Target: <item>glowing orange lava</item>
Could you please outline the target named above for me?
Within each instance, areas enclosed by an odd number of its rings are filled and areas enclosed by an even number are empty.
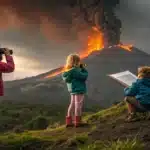
[[[83,58],[87,57],[88,56],[93,52],[96,51],[100,51],[103,47],[104,49],[104,45],[103,36],[102,32],[101,32],[95,27],[93,27],[91,31],[89,36],[88,37],[87,44],[88,42],[86,49],[82,52],[80,53],[80,57]]]
[[[95,27],[93,27],[92,30],[91,30],[87,40],[87,46],[84,51],[79,54],[81,58],[82,59],[89,56],[92,52],[97,51],[99,51],[103,49],[104,48],[104,44],[103,35],[101,31],[100,31]],[[59,70],[55,71],[44,78],[50,78],[58,75],[65,71],[65,67],[61,67]],[[133,47],[132,45],[128,45],[118,44],[119,45],[115,45],[126,50],[131,51],[132,51],[132,47]]]
[[[65,71],[65,68],[63,67],[57,71],[54,71],[54,72],[50,74],[43,78],[51,78],[60,74]]]
[[[87,46],[84,51],[79,54],[81,58],[82,59],[90,55],[92,52],[101,50],[104,46],[103,41],[103,39],[102,32],[101,32],[95,27],[94,26],[90,32],[90,36],[89,34],[87,41]],[[46,78],[50,78],[60,74],[65,71],[65,67],[62,67],[60,70],[56,71],[45,77]]]
[[[126,50],[131,51],[132,51],[132,49],[133,45],[128,45],[118,44],[118,46]]]

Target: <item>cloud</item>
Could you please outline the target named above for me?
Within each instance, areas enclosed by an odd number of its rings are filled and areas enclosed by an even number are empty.
[[[32,0],[32,2],[29,0],[12,0],[1,0],[0,3],[0,47],[8,47],[13,48],[16,62],[16,71],[12,77],[20,75],[22,78],[28,74],[37,74],[42,72],[46,70],[48,71],[63,64],[65,58],[68,54],[73,52],[77,52],[81,50],[84,44],[84,37],[86,37],[86,29],[88,29],[88,25],[84,24],[84,20],[81,18],[77,21],[72,18],[72,14],[73,10],[65,3],[69,2],[66,0],[58,1],[54,0],[48,1],[50,0]],[[25,65],[30,64],[31,65]]]

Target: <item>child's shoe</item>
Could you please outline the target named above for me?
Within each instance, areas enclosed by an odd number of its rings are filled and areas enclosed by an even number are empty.
[[[72,117],[71,116],[67,116],[66,119],[66,128],[71,127],[73,127],[72,121]]]
[[[74,125],[76,127],[80,127],[81,123],[81,116],[75,116]]]
[[[137,113],[129,113],[127,119],[124,121],[128,122],[132,122],[140,120],[139,119],[136,114]]]
[[[87,126],[88,124],[87,123],[83,123],[81,117],[82,116],[75,116],[75,120],[74,125],[76,128],[81,127]]]

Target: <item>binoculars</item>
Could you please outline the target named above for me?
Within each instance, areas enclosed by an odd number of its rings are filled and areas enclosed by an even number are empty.
[[[6,48],[0,48],[0,54],[6,54],[4,53]],[[13,50],[9,50],[10,54],[12,55],[13,54]]]

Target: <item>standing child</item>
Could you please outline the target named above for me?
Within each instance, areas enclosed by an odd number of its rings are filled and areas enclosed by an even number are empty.
[[[66,118],[66,127],[74,126],[73,125],[73,121],[72,123],[73,118],[72,117],[74,112],[74,123],[75,127],[78,127],[82,125],[81,122],[82,108],[83,104],[84,96],[87,90],[86,89],[86,81],[88,76],[88,72],[87,71],[81,63],[80,58],[79,56],[75,54],[72,54],[67,57],[65,69],[67,70],[62,74],[63,79],[67,84],[68,90],[71,95],[71,101],[68,110]]]
[[[126,104],[127,102],[129,117],[128,115],[127,121],[132,121],[136,120],[136,112],[145,112],[150,111],[150,67],[145,66],[138,69],[138,78],[136,82],[132,84],[133,85],[125,89],[125,98]]]

